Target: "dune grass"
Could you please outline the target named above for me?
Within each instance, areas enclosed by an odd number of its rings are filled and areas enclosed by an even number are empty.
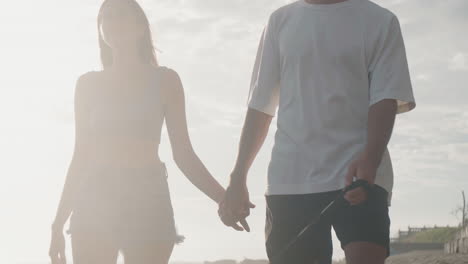
[[[400,240],[400,242],[407,243],[445,243],[453,239],[456,232],[459,231],[459,228],[447,227],[440,227],[442,228],[438,228],[424,231],[412,234],[407,237]]]

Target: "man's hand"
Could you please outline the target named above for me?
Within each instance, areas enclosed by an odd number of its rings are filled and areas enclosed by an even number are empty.
[[[348,169],[348,172],[346,176],[346,186],[350,186],[354,179],[360,179],[365,180],[372,186],[375,182],[376,172],[379,164],[366,150],[359,155],[358,159],[351,163]],[[367,199],[367,192],[361,187],[350,191],[345,194],[345,198],[351,205],[355,205],[359,204],[363,202]]]
[[[374,184],[377,170],[380,164],[384,152],[391,136],[398,105],[396,99],[386,99],[372,105],[369,109],[367,131],[367,143],[365,149],[354,162],[350,164],[346,178],[346,186],[348,186],[352,183],[354,179],[362,179],[368,181],[371,186]],[[348,192],[345,196],[352,206],[364,202],[367,198],[367,194],[363,188],[359,188]]]
[[[250,232],[250,228],[246,220],[246,219],[250,214],[250,209],[256,206],[250,202],[248,190],[245,184],[231,184],[227,188],[225,194],[224,199],[220,202],[218,212],[220,218],[225,225],[233,228],[238,231],[245,231]]]

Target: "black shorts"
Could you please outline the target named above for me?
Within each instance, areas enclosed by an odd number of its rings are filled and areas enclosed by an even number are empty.
[[[120,248],[153,242],[162,242],[175,243],[179,241],[181,237],[176,232],[174,216],[167,179],[166,167],[162,164],[153,167],[131,168],[93,168],[84,182],[76,199],[70,221],[70,227],[68,231],[71,236],[78,233],[85,234],[91,233],[108,238],[116,243]]]
[[[333,227],[337,236],[341,243],[341,249],[351,242],[370,242],[387,247],[387,257],[389,253],[389,234],[390,222],[387,197],[389,192],[375,184],[369,194],[369,198],[364,203],[354,206],[343,207],[330,217],[312,227],[278,259],[277,254],[315,217],[332,201],[339,195],[341,190],[321,193],[294,195],[274,195],[266,196],[267,207],[266,214],[266,225],[265,229],[267,254],[271,262],[276,257],[275,264],[282,263],[294,264],[309,263],[332,264],[332,240],[331,227]]]

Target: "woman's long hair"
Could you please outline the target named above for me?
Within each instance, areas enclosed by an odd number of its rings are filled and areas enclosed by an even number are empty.
[[[129,6],[133,11],[135,16],[141,18],[143,23],[144,30],[144,34],[139,43],[139,54],[143,63],[150,63],[151,65],[158,66],[158,63],[155,50],[153,43],[152,35],[149,22],[147,17],[144,11],[140,5],[134,0],[127,0]],[[103,9],[106,6],[117,0],[105,0],[100,9],[97,22],[101,62],[104,69],[105,69],[113,65],[113,58],[112,51],[111,47],[107,45],[103,38],[101,30]]]

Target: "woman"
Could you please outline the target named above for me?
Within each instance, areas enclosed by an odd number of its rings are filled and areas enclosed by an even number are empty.
[[[70,229],[74,264],[98,264],[116,263],[119,251],[124,255],[125,264],[167,263],[175,243],[181,242],[181,237],[176,232],[164,165],[157,156],[162,124],[165,119],[175,162],[190,181],[218,204],[224,195],[224,189],[210,174],[199,159],[192,148],[187,128],[183,87],[177,73],[169,68],[158,66],[152,42],[149,23],[142,9],[135,0],[106,0],[101,7],[98,18],[99,40],[103,70],[86,73],[78,79],[75,90],[75,147],[55,219],[52,225],[52,236],[49,254],[54,264],[66,262],[64,251],[65,245],[63,231],[64,225],[70,215]]]

